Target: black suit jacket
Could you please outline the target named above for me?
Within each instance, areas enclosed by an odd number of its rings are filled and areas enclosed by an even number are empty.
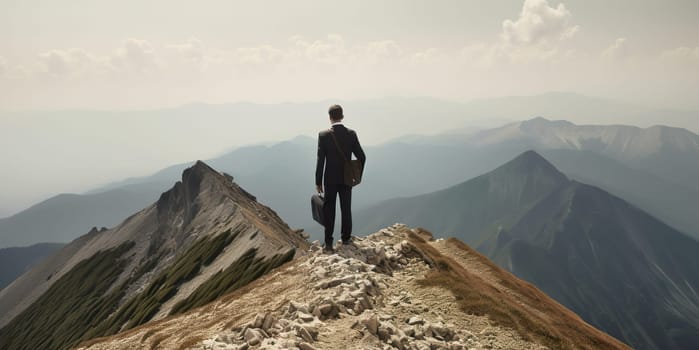
[[[325,180],[325,184],[344,184],[344,160],[340,154],[333,140],[330,130],[326,130],[319,133],[318,140],[317,162],[316,169],[316,185],[319,186],[323,184],[323,177]],[[366,157],[359,142],[356,132],[341,125],[333,125],[332,130],[339,144],[345,155],[346,159],[351,159],[353,153],[363,166],[366,161]]]

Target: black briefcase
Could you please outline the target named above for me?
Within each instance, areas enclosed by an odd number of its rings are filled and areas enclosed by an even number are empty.
[[[324,213],[323,207],[324,207],[325,200],[322,194],[314,194],[311,199],[311,207],[313,219],[321,225],[325,226]]]

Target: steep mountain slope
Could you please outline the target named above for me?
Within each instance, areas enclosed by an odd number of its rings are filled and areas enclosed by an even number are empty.
[[[17,247],[0,249],[0,290],[4,288],[34,265],[51,255],[64,246],[63,244],[55,243],[43,243],[25,247]]]
[[[181,349],[449,349],[629,349],[625,345],[594,328],[535,288],[496,266],[456,239],[434,241],[428,232],[397,224],[365,238],[357,238],[352,246],[339,246],[336,254],[323,254],[318,245],[313,245],[307,255],[300,256],[277,273],[266,276],[251,284],[204,307],[106,338],[83,343],[79,348],[96,350],[154,348]]]
[[[130,217],[113,229],[94,230],[70,243],[55,255],[26,273],[0,294],[0,349],[70,348],[80,341],[112,334],[172,314],[180,313],[209,302],[223,294],[239,288],[293,257],[297,247],[306,248],[305,240],[292,230],[270,209],[256,202],[255,198],[231,181],[201,162],[183,172],[182,181],[160,196],[157,202]]]
[[[692,349],[699,341],[699,272],[699,242],[679,232],[624,201],[600,189],[569,180],[536,152],[528,152],[489,173],[446,190],[428,195],[389,201],[358,214],[358,221],[378,225],[387,221],[400,221],[415,225],[418,221],[441,236],[455,235],[473,245],[503,267],[535,285],[592,324],[639,349]],[[532,185],[531,178],[541,178],[551,186]]]
[[[699,210],[699,190],[678,184],[647,172],[630,167],[601,154],[591,151],[557,149],[539,151],[543,156],[572,179],[598,187],[626,200],[682,232],[699,239],[699,218],[696,214]]]

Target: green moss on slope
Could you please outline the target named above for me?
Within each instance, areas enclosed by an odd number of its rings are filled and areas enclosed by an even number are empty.
[[[85,331],[108,317],[114,310],[120,298],[119,293],[112,293],[105,297],[108,290],[125,268],[127,261],[120,257],[134,246],[134,242],[127,242],[113,249],[98,252],[91,257],[82,261],[57,281],[33,304],[0,330],[0,348],[21,350],[48,349],[68,349],[85,339]]]
[[[150,321],[164,303],[175,295],[180,286],[197,275],[203,267],[212,263],[221,253],[243,230],[233,232],[229,230],[213,237],[209,236],[199,239],[170,266],[158,274],[144,291],[120,306],[126,290],[146,273],[154,268],[161,256],[155,256],[145,262],[125,281],[116,287],[112,288],[118,277],[123,273],[128,261],[121,257],[133,247],[133,242],[126,243],[116,248],[98,253],[76,265],[73,269],[58,280],[33,304],[0,331],[0,349],[54,349],[61,350],[71,348],[86,340],[115,334]],[[295,250],[266,259],[257,256],[253,248],[224,270],[217,273],[198,288],[186,299],[178,303],[171,313],[180,313],[210,302],[227,293],[240,288],[293,258]]]
[[[202,306],[253,281],[273,269],[291,260],[294,256],[296,250],[290,249],[286,254],[279,254],[269,259],[256,258],[256,249],[250,249],[237,260],[224,270],[217,273],[200,286],[187,298],[177,303],[171,311],[171,315],[182,313],[197,307]]]
[[[207,266],[216,259],[221,252],[239,235],[240,231],[233,233],[229,230],[214,237],[204,237],[195,242],[192,247],[179,257],[175,263],[159,274],[145,291],[131,299],[112,317],[102,326],[104,335],[118,333],[126,323],[125,329],[129,329],[147,322],[157,313],[163,303],[164,303],[175,295],[180,285],[190,280],[198,274],[202,266]]]

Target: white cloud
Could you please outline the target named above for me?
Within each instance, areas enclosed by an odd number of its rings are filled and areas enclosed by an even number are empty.
[[[358,67],[363,67],[403,61],[410,53],[405,52],[396,41],[388,40],[372,41],[360,44],[350,44],[341,35],[331,34],[322,39],[310,40],[300,36],[293,36],[289,38],[287,47],[278,47],[267,45],[240,48],[236,49],[233,56],[236,62],[246,64],[269,64],[295,66],[307,64],[319,66],[332,66],[337,68]]]
[[[550,6],[547,0],[525,0],[518,18],[515,20],[507,19],[503,21],[499,40],[489,43],[472,44],[462,48],[459,54],[464,63],[489,67],[516,64],[552,63],[570,59],[574,53],[574,47],[566,48],[567,40],[574,36],[579,30],[579,26],[570,24],[572,15],[564,5],[560,4],[555,8]]]
[[[70,68],[71,64],[70,59],[70,53],[65,51],[57,50],[52,50],[52,51],[39,55],[46,68],[46,70],[50,75],[57,76],[62,76],[70,73]]]
[[[122,46],[116,49],[113,54],[101,56],[80,48],[60,49],[54,49],[38,55],[38,62],[28,64],[29,75],[44,74],[54,78],[81,78],[90,79],[107,75],[118,77],[126,73],[152,73],[160,67],[160,60],[157,56],[154,47],[145,40],[129,39],[123,42]]]
[[[608,60],[621,58],[626,57],[629,53],[628,45],[626,38],[617,38],[611,45],[602,52],[602,57]]]
[[[505,20],[502,25],[503,30],[502,37],[507,43],[518,45],[527,44],[533,44],[550,43],[569,38],[573,36],[579,29],[579,26],[570,24],[571,14],[562,3],[554,8],[549,5],[547,0],[525,0],[523,7],[517,20]]]
[[[697,71],[699,60],[699,48],[680,47],[652,56],[628,55],[628,41],[624,38],[615,39],[604,52],[580,50],[574,40],[563,40],[557,35],[528,42],[515,42],[502,36],[490,42],[474,43],[461,49],[446,47],[407,48],[393,39],[354,41],[336,34],[318,38],[291,37],[286,42],[228,49],[212,47],[195,38],[172,43],[153,43],[140,39],[128,39],[109,51],[99,52],[77,48],[52,50],[39,55],[32,61],[6,62],[0,58],[0,74],[6,74],[0,83],[12,87],[13,95],[0,100],[0,105],[15,106],[82,106],[86,103],[102,106],[143,105],[152,106],[175,105],[192,101],[220,102],[246,99],[264,101],[314,100],[339,96],[350,98],[390,95],[425,95],[451,97],[505,94],[524,94],[554,90],[612,89],[607,82],[612,75],[624,82],[630,79],[657,81],[667,80],[668,75]],[[629,57],[624,60],[602,60],[601,57]],[[688,85],[697,79],[684,73]]]
[[[410,55],[410,62],[418,65],[422,64],[427,65],[435,64],[446,63],[453,59],[449,54],[440,49],[436,48],[429,48],[422,51],[415,52]],[[459,57],[454,57],[457,59]]]
[[[98,75],[105,74],[113,70],[109,57],[101,57],[88,52],[79,48],[72,48],[64,50],[57,49],[46,52],[39,55],[39,69],[41,73],[45,73],[52,77],[88,77],[94,75]]]
[[[275,64],[282,63],[287,55],[284,51],[269,45],[262,45],[257,47],[245,47],[236,49],[234,56],[237,63],[246,64]]]
[[[333,65],[341,63],[348,58],[348,49],[344,39],[342,36],[335,34],[329,34],[325,40],[315,40],[311,42],[299,36],[292,37],[291,40],[293,47],[291,50],[292,57],[297,55],[307,59],[313,62]]]
[[[191,38],[183,44],[176,44],[166,45],[166,48],[174,50],[184,61],[193,63],[198,64],[203,64],[205,60],[205,55],[204,51],[203,44],[199,39],[195,38]]]
[[[118,68],[127,72],[146,74],[154,73],[156,71],[160,68],[160,63],[156,55],[155,49],[148,41],[140,39],[131,38],[124,41],[121,47],[117,51],[116,55],[112,57],[112,61]]]
[[[392,40],[384,40],[382,41],[376,41],[367,43],[366,45],[355,48],[358,54],[363,56],[367,64],[376,64],[400,61],[406,54],[399,44]]]
[[[661,56],[666,59],[673,59],[694,60],[699,60],[699,47],[692,48],[688,47],[680,47],[665,51],[664,51]]]

